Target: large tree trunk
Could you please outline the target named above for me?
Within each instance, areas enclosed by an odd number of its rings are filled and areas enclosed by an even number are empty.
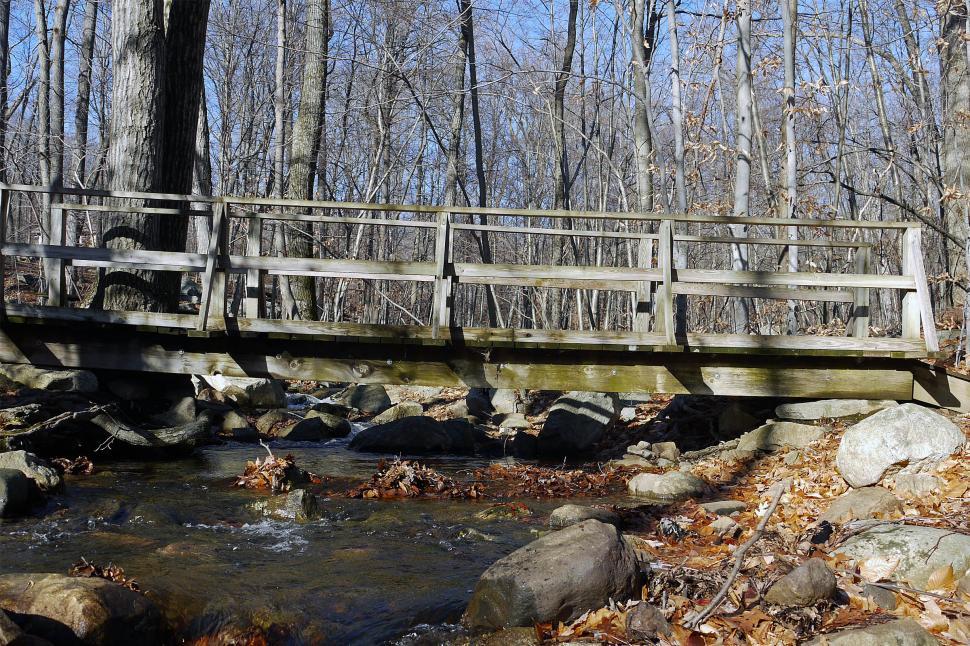
[[[947,0],[943,5],[942,37],[945,43],[942,49],[942,77],[944,97],[943,122],[943,153],[944,181],[948,189],[954,189],[963,194],[963,198],[946,203],[946,230],[961,240],[966,240],[968,233],[967,210],[970,197],[970,105],[970,71],[968,67],[968,48],[970,44],[965,39],[968,29],[968,8],[966,0]],[[963,290],[958,290],[953,295],[953,301],[960,302],[966,298],[966,260],[963,248],[953,244],[948,256],[950,275],[963,277]]]
[[[307,5],[305,55],[299,110],[293,131],[290,166],[289,197],[293,199],[312,200],[324,106],[323,101],[326,83],[329,28],[329,0],[309,0]],[[289,278],[290,287],[295,301],[297,317],[307,320],[318,319],[314,278],[309,276]],[[311,257],[313,253],[312,232],[310,225],[294,225],[288,241],[288,249],[294,257]]]
[[[454,59],[455,85],[456,89],[455,98],[450,127],[450,138],[446,158],[446,172],[443,200],[444,206],[455,206],[458,180],[458,167],[461,148],[461,134],[463,123],[465,96],[465,79],[468,45],[466,29],[460,29],[457,49]],[[459,2],[460,12],[459,22],[463,24],[471,10],[471,4],[463,2]]]
[[[651,3],[648,11],[645,0],[633,0],[631,12],[631,39],[634,118],[633,132],[637,175],[638,203],[641,212],[653,212],[654,204],[653,172],[654,156],[654,148],[650,128],[649,116],[651,93],[649,79],[650,67],[654,48],[657,19]]]
[[[70,6],[70,0],[59,0],[55,7],[53,27],[50,44],[50,146],[50,182],[56,186],[64,186],[64,168],[65,92],[64,77],[65,55],[65,42],[67,34],[67,23]]]
[[[566,39],[563,55],[562,64],[556,74],[555,81],[553,103],[553,126],[557,157],[555,168],[555,190],[554,209],[570,209],[570,193],[569,180],[570,176],[565,133],[565,111],[564,104],[566,87],[571,73],[572,63],[576,42],[576,28],[579,0],[569,0],[569,8]]]
[[[742,217],[750,214],[749,192],[750,187],[752,137],[752,100],[751,59],[751,15],[750,0],[739,0],[737,8],[737,56],[736,73],[737,101],[736,166],[733,216]],[[736,316],[736,326],[744,333],[749,330],[750,322],[749,302],[745,299],[737,299]],[[732,246],[732,268],[737,271],[746,270],[748,265],[748,245],[737,244]],[[748,226],[741,224],[733,224],[728,227],[734,237],[746,237]]]
[[[784,31],[784,67],[785,81],[782,94],[784,105],[783,119],[784,124],[785,159],[784,174],[784,195],[781,201],[783,212],[780,217],[794,218],[796,214],[795,208],[797,196],[797,162],[795,136],[795,31],[797,23],[797,0],[781,0]],[[798,329],[798,302],[793,300],[788,302],[788,332],[795,335]],[[787,251],[788,255],[787,272],[798,272],[798,247],[792,244]],[[788,230],[788,239],[797,240],[797,228],[791,226]]]
[[[87,166],[86,165],[92,68],[98,11],[100,4],[99,0],[86,0],[80,45],[76,109],[75,110],[75,130],[77,150],[77,160],[74,171],[73,183],[81,187],[85,186]]]
[[[674,0],[668,0],[666,4],[671,56],[672,118],[675,146],[674,158],[675,168],[675,186],[678,213],[686,214],[688,209],[685,174],[685,149],[683,129],[683,109],[681,95],[680,53]],[[677,334],[685,334],[687,330],[687,295],[676,295],[676,319],[675,328]],[[687,267],[686,244],[674,244],[673,253],[674,268],[682,269]]]
[[[195,145],[195,155],[192,188],[192,195],[209,196],[213,194],[212,177],[212,168],[210,150],[210,133],[205,89],[203,85],[200,99],[197,131]],[[210,228],[208,219],[201,217],[195,217],[194,223],[197,253],[206,253]]]
[[[164,42],[161,2],[154,0],[112,0],[112,106],[109,129],[108,170],[108,184],[111,189],[135,191],[156,191],[159,187],[163,130]],[[161,311],[163,304],[155,290],[152,272],[111,270],[99,282],[99,295],[105,309]],[[157,249],[159,221],[151,216],[117,213],[108,217],[104,239],[106,246],[112,249]]]
[[[10,0],[0,0],[0,182],[7,181],[6,167],[7,163],[7,151],[6,144],[8,89],[9,43],[9,32]]]

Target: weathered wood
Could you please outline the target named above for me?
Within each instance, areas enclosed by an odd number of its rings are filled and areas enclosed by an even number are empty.
[[[65,246],[61,245],[42,245],[10,243],[3,245],[2,255],[17,257],[53,258],[68,260],[75,266],[93,266],[132,269],[132,268],[184,272],[196,272],[205,270],[205,255],[198,254],[129,249],[113,249]]]
[[[916,286],[912,275],[895,276],[885,275],[796,272],[745,271],[693,269],[674,270],[676,279],[681,282],[708,283],[753,284],[772,286],[803,286],[847,288],[862,287],[885,289],[894,289],[915,290]]]
[[[655,328],[658,333],[664,336],[669,345],[676,345],[674,320],[673,277],[673,243],[672,224],[669,220],[661,223],[659,231],[658,250],[658,264],[661,275],[656,295],[656,309]]]
[[[129,191],[93,189],[84,189],[68,187],[59,187],[58,194],[65,195],[127,199],[169,201],[183,201],[205,203],[216,202],[221,198],[208,196],[167,193],[156,193]],[[17,184],[8,184],[0,183],[0,187],[5,187],[17,192],[40,193],[51,193],[50,188],[44,186]]]
[[[853,296],[853,308],[851,318],[853,336],[857,338],[865,338],[869,336],[871,297],[869,288],[855,288]],[[871,258],[871,246],[865,246],[857,249],[855,260],[855,269],[857,274],[866,274],[870,272]]]
[[[65,285],[65,263],[63,259],[57,258],[44,258],[45,277],[47,281],[47,304],[54,306],[63,306],[66,300]],[[63,246],[65,241],[65,213],[61,208],[52,205],[50,211],[50,221],[49,244],[56,246]],[[52,196],[52,200],[56,201],[56,196]]]
[[[244,310],[247,317],[258,318],[265,316],[262,272],[258,269],[251,269],[246,272],[245,286],[246,292]],[[262,255],[262,220],[250,214],[247,219],[246,255],[258,257]]]
[[[222,266],[232,273],[244,273],[249,270],[258,269],[273,275],[318,275],[332,277],[378,277],[384,280],[419,280],[423,277],[429,280],[435,279],[435,264],[431,262],[383,261],[368,261],[345,259],[330,259],[279,257],[229,256],[227,264]]]
[[[939,345],[925,271],[921,245],[921,229],[908,229],[903,237],[909,241],[907,248],[910,255],[910,268],[916,287],[916,299],[919,316],[927,349],[930,353],[939,351]]]
[[[434,257],[435,267],[431,317],[432,337],[436,339],[439,337],[441,328],[449,326],[450,320],[449,287],[450,280],[446,273],[450,232],[449,228],[450,218],[448,213],[443,212],[438,215],[436,232]]]
[[[165,215],[201,217],[211,217],[212,211],[157,207],[144,207],[92,204],[87,204],[59,202],[52,205],[52,208],[59,208],[66,211],[101,212],[108,213],[119,213]]]
[[[311,213],[290,213],[279,211],[275,212],[257,212],[251,213],[246,216],[262,220],[308,222],[346,224],[376,226],[406,227],[417,228],[436,228],[436,222],[432,222],[413,220],[402,220],[383,218],[368,218],[318,215]]]
[[[756,298],[778,300],[796,300],[845,303],[853,302],[853,293],[847,290],[836,290],[804,289],[781,287],[753,287],[707,283],[693,283],[675,282],[673,288],[674,294],[705,295],[729,297]]]
[[[920,339],[920,309],[917,292],[913,291],[902,295],[902,311],[901,316],[902,338]],[[918,244],[918,229],[911,229],[904,233],[901,242],[902,274],[915,282],[914,249]]]
[[[650,329],[653,288],[653,283],[647,279],[638,283],[635,294],[636,298],[633,320],[633,328],[635,332],[645,333]],[[653,245],[653,239],[640,238],[637,251],[637,268],[648,270],[652,267]]]
[[[9,216],[11,201],[11,192],[9,189],[0,187],[0,305],[4,305],[6,300],[6,288],[5,277],[6,273],[5,254],[3,250],[6,245],[6,227]],[[5,315],[3,311],[0,311],[0,324],[4,322]],[[0,310],[5,309],[0,306]]]
[[[957,373],[942,367],[933,366],[920,362],[913,362],[912,367],[912,372],[914,376],[914,391],[911,399],[935,406],[963,412],[970,412],[970,379],[966,376]]]
[[[198,318],[197,329],[201,331],[206,330],[210,324],[210,310],[214,311],[216,315],[224,317],[225,305],[225,272],[216,272],[216,267],[219,253],[223,243],[225,206],[221,203],[216,203],[213,208],[214,212],[210,231],[204,272],[202,278],[202,293]],[[223,277],[220,281],[217,277],[217,273]],[[211,307],[214,301],[216,304],[216,308]]]

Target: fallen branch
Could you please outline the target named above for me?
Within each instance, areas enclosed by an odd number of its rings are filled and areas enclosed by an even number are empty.
[[[725,600],[731,587],[739,575],[742,568],[746,552],[763,536],[767,523],[777,507],[783,494],[787,491],[791,479],[787,479],[776,485],[774,496],[754,532],[734,553],[734,564],[728,577],[710,603],[685,620],[684,625],[689,628],[695,629],[704,623],[717,609]]]

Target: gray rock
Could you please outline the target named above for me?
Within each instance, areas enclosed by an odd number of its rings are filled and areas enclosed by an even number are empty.
[[[664,615],[658,608],[645,602],[641,602],[628,611],[626,619],[626,637],[638,643],[647,642],[651,643],[661,636],[669,636],[672,630]]]
[[[99,578],[80,578],[54,574],[0,574],[0,608],[10,613],[15,613],[21,620],[21,627],[27,632],[57,644],[80,643],[92,645],[133,644],[148,645],[161,644],[164,636],[161,612],[148,598],[113,582]]]
[[[491,396],[490,389],[482,388],[470,388],[464,400],[466,415],[470,415],[484,420],[490,418],[494,411],[491,401]]]
[[[892,479],[894,490],[900,495],[913,498],[923,498],[941,489],[943,485],[942,479],[935,475],[924,473],[916,473],[910,474],[898,473]]]
[[[699,506],[707,512],[723,516],[730,516],[741,512],[746,509],[746,505],[743,501],[727,500],[722,501],[716,501],[701,503]]]
[[[323,401],[313,405],[311,409],[312,411],[321,412],[343,418],[347,418],[353,411],[353,409],[342,404],[328,401]]]
[[[805,646],[938,646],[939,642],[932,634],[915,621],[907,618],[894,620],[886,623],[848,629],[822,635],[808,642]]]
[[[588,520],[540,538],[497,561],[484,572],[477,584],[464,618],[465,623],[472,629],[497,629],[513,626],[531,626],[536,622],[573,620],[587,610],[603,607],[610,599],[620,602],[638,596],[642,577],[634,552],[615,527],[595,520]]]
[[[287,520],[294,520],[300,523],[310,522],[320,517],[319,502],[317,497],[303,489],[295,489],[285,494],[274,496],[268,499],[261,501],[253,506],[265,514],[277,518]]]
[[[650,450],[659,458],[668,460],[672,462],[677,462],[680,458],[681,452],[674,442],[658,442],[650,445]]]
[[[638,456],[647,460],[650,460],[656,458],[656,456],[651,448],[651,444],[645,441],[641,441],[636,444],[628,446],[626,450],[628,455],[633,456]]]
[[[364,452],[420,454],[449,452],[452,448],[452,437],[441,423],[431,417],[419,416],[405,418],[367,428],[359,432],[350,442],[350,449]]]
[[[715,534],[721,537],[736,538],[743,530],[741,526],[728,516],[722,515],[711,523],[709,526]]]
[[[750,430],[758,426],[759,421],[738,403],[731,403],[718,415],[718,431],[725,435],[737,435]]]
[[[768,590],[765,596],[767,602],[775,605],[790,606],[808,606],[832,597],[836,590],[837,584],[835,575],[821,559],[811,558],[775,582]]]
[[[538,450],[538,441],[536,436],[523,431],[518,431],[509,439],[504,444],[506,454],[521,459],[531,459],[536,457]]]
[[[449,447],[447,450],[452,453],[463,454],[470,454],[474,452],[476,439],[478,432],[476,426],[466,419],[453,419],[441,422],[441,425],[449,439]]]
[[[785,448],[802,448],[823,437],[829,432],[828,428],[802,424],[772,420],[757,428],[741,436],[737,451],[774,451]]]
[[[550,515],[549,526],[555,528],[562,528],[574,525],[592,519],[618,527],[622,523],[620,518],[615,512],[600,508],[570,504],[566,504],[554,510]]]
[[[619,411],[618,419],[620,422],[627,423],[631,422],[636,419],[636,407],[624,407]]]
[[[964,433],[942,415],[915,404],[908,403],[881,411],[850,427],[844,434],[836,455],[836,469],[853,488],[876,484],[886,476],[901,473],[905,474],[930,472],[944,459],[961,448],[965,441]]]
[[[0,453],[0,469],[13,469],[21,472],[36,484],[37,488],[44,492],[56,490],[63,484],[60,474],[54,466],[45,460],[31,453],[22,450]]]
[[[256,419],[255,425],[258,432],[265,435],[270,433],[274,427],[280,426],[285,421],[287,426],[291,426],[300,420],[296,416],[284,409],[277,409],[268,411]]]
[[[29,403],[22,405],[15,406],[8,408],[0,409],[0,427],[7,431],[18,429],[24,429],[38,422],[50,418],[52,413],[46,411],[39,403]]]
[[[0,364],[0,376],[29,388],[49,391],[90,393],[98,390],[98,381],[94,373],[86,370],[63,369],[55,370],[44,369],[24,364]]]
[[[494,389],[491,393],[490,399],[493,410],[495,414],[506,415],[518,412],[518,397],[516,391],[512,389]]]
[[[15,469],[0,469],[0,517],[12,517],[27,511],[32,501],[30,480],[20,471]]]
[[[641,467],[654,466],[653,462],[648,459],[641,456],[630,454],[626,454],[620,459],[611,461],[613,465],[618,466]]]
[[[628,482],[628,489],[631,494],[650,498],[662,501],[678,501],[703,495],[708,489],[707,482],[689,473],[678,471],[671,471],[662,474],[642,473],[635,476]]]
[[[378,424],[384,423],[407,417],[420,416],[424,411],[423,407],[420,403],[412,401],[402,401],[381,413],[372,419],[373,423]]]
[[[235,411],[229,411],[224,415],[220,430],[221,434],[237,441],[244,442],[254,442],[258,441],[258,431],[249,421],[246,417]]]
[[[322,420],[317,417],[308,417],[292,425],[283,428],[277,431],[273,438],[278,439],[292,441],[307,441],[314,442],[323,440],[326,436],[325,431],[325,426]]]
[[[832,523],[840,524],[854,520],[874,518],[885,518],[902,511],[902,504],[890,491],[882,487],[874,486],[851,490],[835,499],[826,511],[821,515],[820,519]]]
[[[425,403],[433,401],[439,397],[444,389],[437,386],[384,385],[385,391],[393,404],[398,404],[407,401],[411,401]]]
[[[897,606],[897,600],[894,592],[883,587],[867,583],[863,587],[862,593],[871,600],[878,606],[883,609],[889,611],[895,610]]]
[[[305,420],[315,419],[319,420],[322,425],[321,431],[324,438],[330,439],[346,437],[353,430],[350,422],[342,417],[328,413],[316,410],[310,410],[305,416]]]
[[[970,573],[970,536],[943,529],[909,525],[878,525],[848,539],[837,551],[853,559],[861,561],[877,556],[888,561],[900,561],[891,576],[895,580],[907,583],[916,589],[925,589],[928,578],[935,571],[948,565],[952,567],[956,580]]]
[[[539,434],[539,453],[545,455],[558,456],[584,453],[591,450],[617,418],[619,411],[619,400],[615,394],[572,391],[559,398],[550,409],[546,420]]]
[[[812,420],[837,418],[871,414],[889,408],[897,406],[897,402],[890,400],[845,400],[832,399],[827,400],[782,404],[775,408],[775,416],[780,419],[799,420]]]
[[[44,644],[49,646],[50,642],[32,636],[26,635],[20,627],[2,610],[0,610],[0,646],[27,646]]]
[[[523,413],[510,413],[501,416],[499,423],[499,427],[502,429],[525,430],[531,428],[531,425]]]
[[[384,387],[378,384],[357,384],[349,387],[331,398],[335,401],[368,414],[379,414],[391,407],[392,403]]]
[[[268,409],[285,407],[287,403],[285,389],[281,381],[265,378],[252,378],[226,377],[221,375],[201,376],[202,381],[226,398],[232,400],[243,409]]]

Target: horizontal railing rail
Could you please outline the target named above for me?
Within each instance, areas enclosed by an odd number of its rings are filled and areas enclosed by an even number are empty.
[[[3,302],[6,316],[98,323],[120,323],[212,331],[230,330],[442,342],[565,344],[692,350],[769,348],[781,351],[930,354],[940,351],[922,256],[918,222],[794,219],[683,214],[607,212],[379,204],[228,196],[223,197],[0,184],[0,258],[35,258],[42,262],[50,283],[45,306]],[[546,330],[455,326],[452,316],[455,290],[461,284],[626,291],[636,299],[633,330]],[[433,283],[430,324],[409,326],[281,320],[266,317],[264,282],[273,275]],[[851,337],[677,333],[674,322],[675,295],[852,304]],[[200,273],[202,294],[198,315],[102,311],[67,306],[63,286],[66,266]],[[263,247],[263,228],[266,222],[335,224],[353,226],[411,228],[433,237],[433,255],[428,260],[380,260],[348,258],[309,258],[268,255]],[[64,244],[67,212],[158,217],[181,216],[207,219],[209,233],[205,253],[90,247]],[[455,260],[456,236],[482,233],[614,240],[635,245],[627,255],[630,266],[553,265],[467,262]],[[728,270],[673,266],[674,246],[696,244],[785,247],[792,254],[800,247],[854,252],[853,272]],[[52,225],[44,244],[8,241],[4,228],[14,194],[48,194]],[[841,230],[896,232],[899,236],[901,267],[899,274],[872,274],[873,241],[831,239],[818,231]],[[870,293],[874,289],[901,290],[901,338],[869,338]],[[770,228],[768,237],[759,237],[751,231],[744,237],[674,233],[674,223],[716,225],[737,224]],[[228,312],[226,293],[229,275],[245,281],[244,316]],[[233,252],[228,223],[234,219],[246,222],[244,253]],[[579,229],[578,223],[624,221],[627,230]],[[811,229],[816,237],[797,238],[800,228]],[[501,224],[488,224],[487,217],[504,219]],[[479,222],[458,221],[476,215]]]

